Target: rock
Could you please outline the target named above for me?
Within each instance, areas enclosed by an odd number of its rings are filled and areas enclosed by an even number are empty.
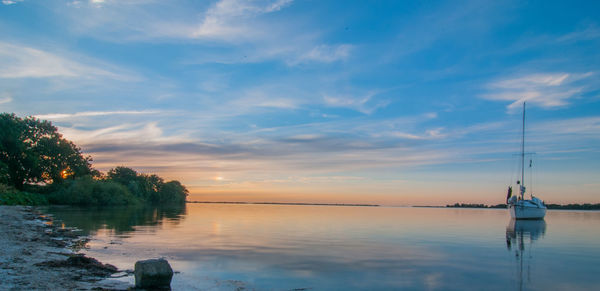
[[[148,259],[150,260],[137,261],[135,264],[135,269],[134,271],[136,284],[135,284],[137,288],[170,288],[170,285],[173,274],[173,271],[167,260],[163,259]]]

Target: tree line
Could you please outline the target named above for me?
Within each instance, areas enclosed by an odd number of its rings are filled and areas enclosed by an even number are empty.
[[[553,209],[576,210],[600,210],[600,203],[593,204],[587,203],[582,204],[569,204],[565,205],[555,204],[546,204],[547,209]],[[481,204],[454,203],[456,204],[452,204],[446,205],[446,207],[453,208],[507,208],[506,204],[489,205]]]
[[[122,166],[113,168],[105,174],[93,168],[91,156],[84,156],[79,147],[62,136],[51,122],[31,117],[20,118],[14,114],[2,113],[0,117],[0,204],[39,204],[46,202],[57,204],[90,205],[122,205],[140,203],[162,204],[167,203],[184,203],[189,191],[178,181],[167,181],[156,175],[141,174],[130,168]],[[32,202],[37,199],[39,203]]]

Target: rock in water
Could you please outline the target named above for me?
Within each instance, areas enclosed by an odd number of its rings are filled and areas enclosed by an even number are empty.
[[[135,275],[136,287],[139,288],[169,288],[173,274],[173,271],[167,260],[163,259],[149,259],[149,260],[136,261],[134,271]]]

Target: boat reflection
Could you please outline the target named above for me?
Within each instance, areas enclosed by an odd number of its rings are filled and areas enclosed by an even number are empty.
[[[508,250],[512,249],[513,244],[517,244],[519,249],[524,251],[526,240],[528,240],[528,244],[530,245],[535,241],[544,236],[546,231],[546,224],[545,220],[521,220],[511,219],[506,229],[506,242]]]
[[[531,272],[533,257],[533,250],[534,242],[544,237],[546,230],[546,222],[543,220],[521,220],[511,219],[511,220],[506,228],[506,240],[507,250],[512,251],[515,247],[515,255],[517,263],[519,290],[523,290],[525,282],[523,277],[526,275],[527,279],[527,283],[531,283]]]

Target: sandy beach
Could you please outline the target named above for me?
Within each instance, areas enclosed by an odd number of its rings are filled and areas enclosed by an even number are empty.
[[[39,212],[34,208],[25,206],[0,206],[0,290],[122,290],[130,288],[119,281],[106,279],[120,272],[113,266],[101,263],[76,252],[84,246],[88,239],[79,235],[77,230],[69,228],[63,225],[55,225],[51,218]]]

